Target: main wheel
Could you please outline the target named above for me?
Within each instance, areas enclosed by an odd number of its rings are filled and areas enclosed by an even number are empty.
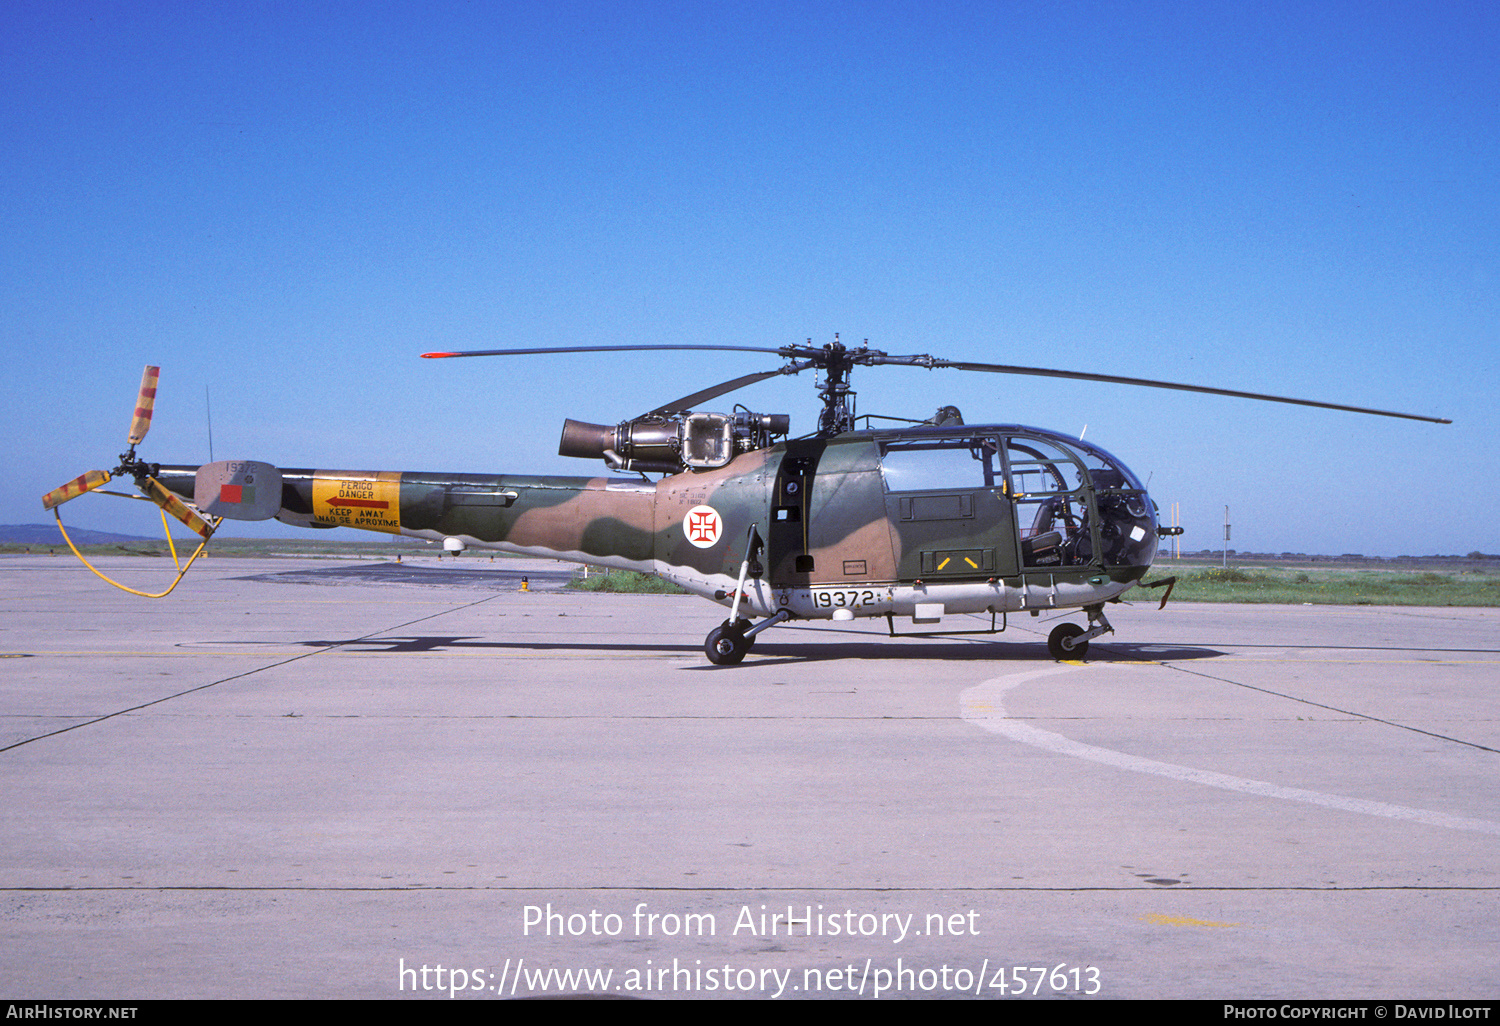
[[[705,642],[705,652],[709,660],[716,665],[734,665],[741,662],[750,647],[750,642],[745,637],[741,628],[726,623],[710,631]]]
[[[1084,628],[1072,623],[1061,623],[1049,635],[1048,644],[1049,652],[1056,660],[1083,659],[1088,647],[1088,640],[1078,641],[1073,640],[1086,633]]]

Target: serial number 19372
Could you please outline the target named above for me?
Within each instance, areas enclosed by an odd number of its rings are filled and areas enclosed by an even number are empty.
[[[873,606],[886,600],[888,596],[883,590],[867,589],[816,589],[811,592],[812,604],[819,608],[857,608]]]

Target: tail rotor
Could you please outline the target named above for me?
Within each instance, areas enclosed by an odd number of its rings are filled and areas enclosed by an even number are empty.
[[[147,365],[144,370],[127,439],[127,451],[120,456],[120,464],[112,471],[92,470],[46,493],[42,500],[44,509],[53,511],[69,545],[82,558],[63,529],[58,507],[117,478],[131,477],[144,497],[201,537],[205,544],[218,525],[218,518],[208,519],[172,492],[157,479],[159,465],[147,463],[136,456],[136,446],[144,440],[150,428],[160,372],[160,367]],[[149,597],[163,597],[169,590]],[[183,565],[177,579],[187,570]],[[203,550],[201,544],[193,559]],[[108,492],[114,496],[124,493]]]

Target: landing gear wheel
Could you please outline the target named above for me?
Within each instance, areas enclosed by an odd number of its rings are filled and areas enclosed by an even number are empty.
[[[734,665],[740,663],[751,646],[753,639],[745,639],[742,626],[732,625],[727,622],[715,628],[708,635],[705,642],[705,652],[710,662],[716,665]]]
[[[1082,627],[1071,623],[1063,623],[1054,628],[1049,636],[1048,643],[1049,652],[1055,660],[1084,659],[1088,646],[1088,640],[1073,641],[1086,632]]]

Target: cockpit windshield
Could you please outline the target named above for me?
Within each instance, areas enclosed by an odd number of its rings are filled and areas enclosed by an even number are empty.
[[[1155,510],[1139,481],[1125,465],[1095,445],[1027,428],[1026,433],[1007,436],[1005,447],[1013,496],[1016,503],[1023,566],[1041,568],[1103,563],[1110,566],[1146,566],[1154,559],[1157,545]]]

